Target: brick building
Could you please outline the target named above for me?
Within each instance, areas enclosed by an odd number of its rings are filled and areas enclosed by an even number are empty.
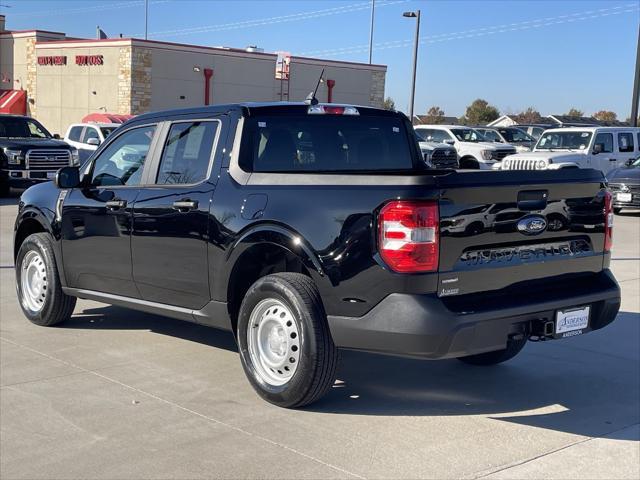
[[[301,101],[313,89],[323,68],[325,82],[320,86],[318,98],[322,101],[363,105],[383,106],[386,66],[299,57],[282,53],[265,53],[255,48],[241,49],[190,45],[130,38],[88,39],[69,38],[63,33],[38,30],[14,31],[5,29],[5,19],[0,14],[0,113],[14,111],[34,116],[53,132],[63,134],[69,124],[81,121],[84,116],[93,113],[111,113],[134,115],[150,111],[208,104],[247,101]]]

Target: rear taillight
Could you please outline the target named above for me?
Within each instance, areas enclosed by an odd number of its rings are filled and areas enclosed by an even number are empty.
[[[604,225],[605,229],[604,231],[605,235],[604,242],[604,251],[607,252],[611,251],[612,245],[613,221],[614,217],[612,201],[612,195],[610,191],[606,191],[604,201]]]
[[[439,258],[439,232],[438,225],[439,219],[438,204],[434,201],[392,201],[384,206],[380,212],[378,221],[379,243],[379,252],[383,260],[391,270],[401,273],[413,273],[437,271]]]

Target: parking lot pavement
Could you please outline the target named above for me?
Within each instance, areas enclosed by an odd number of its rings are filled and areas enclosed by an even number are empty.
[[[519,357],[504,365],[492,368],[470,367],[456,361],[429,362],[344,351],[337,384],[326,398],[306,410],[281,410],[258,399],[245,379],[231,335],[201,326],[81,300],[73,320],[63,326],[49,329],[30,325],[16,302],[11,241],[16,199],[0,201],[0,478],[30,478],[370,478],[640,478],[640,239],[640,216],[638,212],[616,216],[613,269],[623,288],[622,310],[616,322],[599,332],[558,342],[530,343]]]

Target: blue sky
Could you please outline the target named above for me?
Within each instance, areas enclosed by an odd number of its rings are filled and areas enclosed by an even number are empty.
[[[416,113],[424,113],[429,106],[438,105],[449,115],[461,115],[468,104],[476,98],[484,98],[507,114],[533,105],[544,114],[563,113],[574,106],[590,114],[601,109],[614,110],[622,120],[629,117],[640,7],[640,0],[513,0],[494,1],[472,0],[376,0],[374,63],[388,65],[386,94],[394,99],[398,108],[405,110],[408,102],[415,20],[401,17],[403,11],[421,9],[422,16],[416,100]],[[259,0],[150,0],[149,31],[152,39],[216,46],[240,47],[258,45],[268,51],[281,51],[340,60],[368,61],[370,0],[295,0],[281,1]],[[70,35],[93,37],[98,24],[110,35],[142,36],[144,31],[144,2],[140,0],[0,0],[0,11],[7,16],[7,27],[11,29],[38,28],[65,32]]]

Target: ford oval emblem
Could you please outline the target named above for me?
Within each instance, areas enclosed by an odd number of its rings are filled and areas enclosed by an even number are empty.
[[[526,235],[536,235],[541,233],[547,228],[547,223],[544,217],[538,215],[534,215],[523,218],[517,223],[517,227],[518,231]]]

